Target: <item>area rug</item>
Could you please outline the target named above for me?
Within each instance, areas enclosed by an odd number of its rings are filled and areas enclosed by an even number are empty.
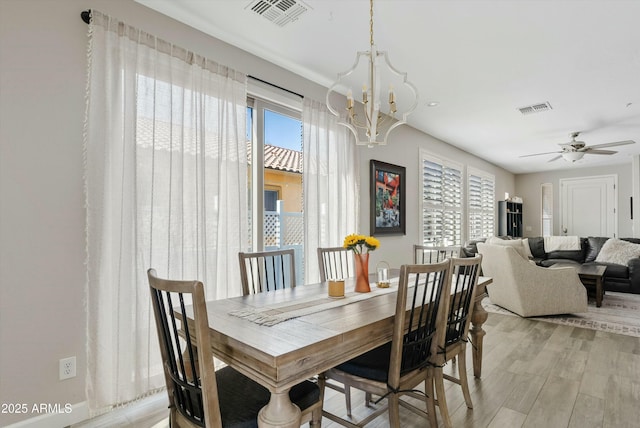
[[[597,308],[594,300],[589,299],[588,313],[534,317],[528,318],[542,321],[620,334],[636,337],[640,337],[640,295],[624,293],[606,292],[601,307]],[[520,316],[490,302],[489,297],[482,300],[483,307],[489,312],[515,316]]]

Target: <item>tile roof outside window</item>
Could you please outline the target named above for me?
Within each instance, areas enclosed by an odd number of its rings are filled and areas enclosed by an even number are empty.
[[[302,173],[302,152],[281,147],[264,144],[264,167],[266,168],[297,173]],[[247,153],[250,164],[251,156],[251,145],[249,141],[247,145]]]

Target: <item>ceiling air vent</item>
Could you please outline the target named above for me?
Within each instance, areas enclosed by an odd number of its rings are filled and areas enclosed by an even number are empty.
[[[253,0],[246,8],[260,15],[279,26],[282,27],[291,22],[296,20],[305,12],[311,8],[299,0]]]
[[[552,109],[551,105],[547,102],[543,103],[539,103],[528,106],[522,107],[518,109],[523,115],[526,115],[550,110]]]

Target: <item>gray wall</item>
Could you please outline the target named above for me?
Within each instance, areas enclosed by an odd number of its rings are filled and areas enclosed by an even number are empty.
[[[560,192],[559,183],[560,179],[609,175],[616,175],[618,179],[618,204],[617,208],[618,218],[618,237],[633,237],[632,221],[630,217],[630,198],[632,194],[632,164],[630,158],[628,163],[604,167],[577,168],[569,166],[564,170],[517,175],[515,179],[516,195],[522,197],[524,202],[523,209],[523,221],[525,228],[525,236],[541,236],[541,184],[546,183],[553,183],[553,229],[555,235],[561,235],[560,202]]]
[[[83,188],[82,148],[87,46],[87,27],[79,17],[81,10],[95,8],[172,42],[188,48],[236,69],[318,100],[324,99],[326,89],[289,72],[169,19],[129,0],[0,0],[0,345],[0,403],[79,403],[85,400],[86,360],[85,353],[87,342],[84,302],[85,272],[85,220]],[[361,221],[363,234],[369,231],[368,162],[370,158],[407,166],[407,199],[407,236],[382,238],[382,249],[373,253],[372,264],[383,258],[396,266],[408,260],[412,243],[419,242],[418,197],[418,149],[424,147],[493,173],[497,179],[497,195],[515,191],[513,175],[415,130],[403,126],[396,131],[388,147],[362,150],[361,170],[362,192]],[[58,359],[73,355],[78,357],[77,378],[58,381]],[[29,414],[0,414],[0,427],[35,415]]]
[[[361,233],[366,234],[370,233],[369,188],[369,164],[370,158],[406,167],[407,176],[406,189],[407,196],[406,203],[406,236],[380,236],[381,245],[380,249],[373,252],[370,258],[370,270],[381,260],[387,261],[391,266],[397,267],[412,260],[412,245],[421,243],[420,171],[420,148],[445,158],[479,169],[495,175],[496,181],[496,198],[500,200],[500,195],[504,196],[505,191],[513,194],[515,187],[514,175],[487,162],[412,128],[403,126],[396,129],[390,136],[388,145],[369,149],[365,148],[361,150],[360,168],[361,198],[360,217]]]

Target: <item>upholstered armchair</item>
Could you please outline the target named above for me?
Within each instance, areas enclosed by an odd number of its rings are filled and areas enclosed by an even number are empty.
[[[512,247],[477,243],[478,252],[483,255],[482,266],[484,276],[492,277],[493,283],[486,286],[491,302],[519,315],[525,317],[587,312],[587,291],[581,282],[577,273],[572,267],[560,268],[546,268],[538,266],[524,258]]]

